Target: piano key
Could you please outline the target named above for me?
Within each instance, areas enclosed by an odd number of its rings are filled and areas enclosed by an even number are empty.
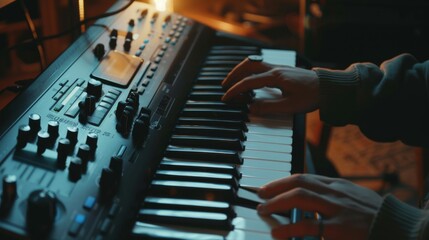
[[[243,121],[247,120],[247,114],[241,110],[224,110],[220,109],[200,108],[184,108],[180,115],[183,117],[190,117],[205,118],[209,118],[227,120],[238,120]]]
[[[225,93],[225,91],[223,87],[219,85],[194,85],[192,88],[193,91],[205,91],[216,92],[220,92]]]
[[[143,239],[176,240],[223,240],[226,238],[222,235],[218,235],[215,233],[209,233],[209,231],[199,232],[191,231],[187,231],[182,228],[173,227],[165,226],[154,224],[150,224],[138,221],[137,221],[133,228],[132,233],[133,238]]]
[[[232,60],[207,60],[204,62],[204,66],[230,66],[232,67],[237,65],[242,61]]]
[[[275,126],[271,125],[268,128],[269,123],[266,123],[266,125],[262,125],[256,126],[255,124],[247,122],[246,124],[249,130],[249,133],[256,134],[265,135],[280,136],[291,137],[293,134],[293,129],[290,127],[280,127],[276,128]]]
[[[179,146],[183,146],[203,148],[224,149],[228,150],[243,151],[244,147],[241,140],[237,138],[232,139],[230,138],[220,138],[197,136],[177,135],[173,135],[170,140],[171,145]]]
[[[214,173],[197,171],[169,170],[158,170],[155,174],[155,178],[159,180],[185,181],[193,181],[198,182],[213,183],[226,184],[235,188],[235,190],[238,186],[237,179],[232,174],[218,173]]]
[[[183,135],[206,136],[211,137],[230,138],[244,140],[246,139],[246,136],[243,130],[239,129],[226,128],[207,126],[195,126],[181,125],[177,125],[173,132],[178,135]]]
[[[201,212],[197,211],[170,210],[160,209],[149,209],[145,208],[140,210],[137,219],[144,222],[165,223],[185,225],[184,226],[190,225],[194,227],[212,228],[223,229],[227,230],[232,228],[231,222],[227,215],[222,213]]]
[[[235,204],[242,206],[245,206],[249,208],[256,209],[257,205],[258,205],[261,203],[265,202],[265,200],[260,198],[255,192],[250,192],[250,191],[240,187],[237,191],[237,197],[235,201]]]
[[[247,105],[238,105],[227,104],[223,102],[209,101],[192,101],[190,100],[186,102],[185,107],[188,108],[206,108],[224,110],[239,110],[243,111],[247,113],[248,112],[248,108]]]
[[[251,46],[233,45],[215,45],[210,48],[213,50],[241,50],[252,51],[256,54],[257,53],[259,54],[260,52],[260,48],[255,46]]]
[[[167,209],[174,210],[187,210],[192,211],[213,212],[224,213],[230,218],[236,217],[236,215],[231,204],[226,202],[210,201],[190,199],[168,198],[146,197],[143,204],[143,208]]]
[[[222,71],[216,70],[212,71],[209,70],[205,71],[204,71],[199,74],[199,76],[214,77],[221,77],[225,78],[228,75],[229,71]],[[229,70],[231,70],[230,68]]]
[[[196,83],[202,85],[215,85],[220,86],[222,82],[224,79],[224,77],[214,76],[200,76],[199,78],[198,76]]]
[[[244,162],[242,167],[247,167],[256,169],[260,169],[275,170],[286,173],[291,171],[291,162],[271,161],[264,160],[258,159],[253,159],[249,158]]]
[[[215,56],[208,56],[206,59],[206,60],[211,61],[236,61],[241,62],[243,59],[243,57],[241,56],[222,55],[217,55]]]
[[[224,94],[223,92],[216,92],[198,91],[192,91],[189,96],[190,101],[191,100],[198,101],[220,101]]]
[[[207,66],[202,68],[200,74],[207,72],[213,72],[224,73],[228,74],[232,69],[232,67],[213,67]]]
[[[246,133],[247,139],[247,141],[255,142],[259,142],[279,144],[286,144],[291,145],[292,143],[292,137],[278,136],[271,135]]]
[[[202,159],[206,161],[223,163],[242,164],[244,159],[235,151],[229,150],[223,150],[201,149],[196,149],[185,147],[187,148],[180,148],[172,146],[169,146],[166,151],[165,154],[166,157],[177,158],[182,158],[192,160],[202,160]]]
[[[288,162],[292,162],[292,157],[291,153],[271,152],[267,151],[259,150],[246,149],[242,154],[241,156],[245,159],[251,158],[254,159],[258,159],[274,161]]]
[[[233,219],[232,223],[234,227],[234,229],[241,230],[256,232],[265,233],[270,233],[272,228],[282,225],[290,223],[290,218],[285,217],[277,215],[265,216],[260,216],[255,209],[245,208],[247,207],[235,206],[235,210],[237,217]]]
[[[245,146],[246,149],[249,150],[255,150],[262,149],[266,151],[274,152],[291,153],[292,151],[292,145],[286,144],[280,144],[270,143],[258,142],[246,141]]]
[[[177,181],[161,180],[153,180],[151,184],[150,193],[155,196],[163,197],[184,198],[189,198],[202,200],[223,201],[230,201],[235,198],[235,191],[233,187],[225,184],[204,183],[198,182]]]
[[[180,117],[178,120],[178,124],[181,125],[195,125],[210,126],[221,127],[226,128],[241,129],[244,131],[248,131],[247,127],[244,121],[234,120],[222,120],[218,119],[202,118],[192,118]]]
[[[254,168],[243,165],[242,167],[241,165],[237,171],[240,171],[241,175],[247,177],[255,177],[267,179],[270,181],[276,180],[285,177],[289,176],[291,171],[289,168],[282,171],[277,170],[269,169]],[[246,161],[245,165],[248,162]],[[290,163],[289,166],[291,165]]]
[[[255,55],[255,53],[258,53],[252,50],[231,50],[233,49],[218,50],[214,49],[209,52],[209,55],[239,55],[243,56],[243,61],[247,56],[251,55]],[[227,65],[226,63],[225,65]]]
[[[231,164],[211,163],[192,161],[187,161],[180,159],[163,158],[159,166],[159,169],[179,170],[202,171],[206,171],[214,173],[222,173],[231,174],[237,178],[240,178],[241,176],[235,164]]]

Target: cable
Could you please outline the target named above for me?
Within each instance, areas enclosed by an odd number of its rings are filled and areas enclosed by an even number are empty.
[[[136,0],[129,0],[131,1],[122,7],[114,11],[95,16],[85,19],[81,21],[77,24],[62,32],[55,34],[44,36],[37,39],[40,43],[44,41],[60,37],[64,35],[66,35],[72,32],[78,28],[83,24],[85,24],[91,21],[92,21],[107,17],[117,14],[123,11],[129,7]],[[11,46],[7,48],[7,51],[9,51],[27,44],[34,42],[34,39],[28,39],[16,44]],[[105,28],[105,29],[109,29],[108,26],[100,24],[95,24],[92,26],[101,26]]]
[[[39,43],[39,37],[33,21],[32,20],[29,12],[27,7],[24,2],[24,0],[18,0],[22,9],[24,13],[25,18],[28,26],[32,34],[33,40],[34,41],[36,42],[37,46],[36,45],[38,52],[41,68],[41,70],[45,69],[45,68],[47,65],[43,47],[41,43]]]

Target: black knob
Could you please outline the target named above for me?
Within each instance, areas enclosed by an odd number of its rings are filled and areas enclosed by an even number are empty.
[[[79,106],[82,112],[84,112],[88,115],[92,115],[95,109],[96,100],[95,96],[89,95],[85,97],[85,100],[80,103]]]
[[[48,127],[47,132],[49,133],[50,137],[50,144],[53,144],[59,135],[59,122],[57,121],[49,121],[48,123]]]
[[[123,134],[123,135],[127,135],[128,134],[131,127],[132,118],[132,114],[130,111],[124,110],[116,126],[117,131]]]
[[[78,140],[78,128],[76,127],[67,127],[67,131],[66,138],[69,139],[70,143],[72,147],[75,146]]]
[[[58,200],[54,192],[47,190],[34,190],[29,196],[27,200],[27,207],[26,218],[27,228],[32,236],[37,238],[42,237],[48,234],[54,222],[56,216],[57,210],[57,204]]]
[[[137,119],[135,122],[134,127],[132,133],[133,140],[134,142],[137,146],[142,145],[148,134],[149,130],[149,126],[148,122],[145,121],[140,119]]]
[[[29,125],[23,125],[19,127],[17,139],[17,148],[24,148],[30,139],[31,131],[31,129]]]
[[[77,156],[78,157],[82,160],[82,171],[85,172],[86,172],[88,162],[91,156],[91,149],[89,145],[85,144],[81,144],[78,149]]]
[[[71,145],[69,140],[65,138],[61,138],[58,142],[57,153],[57,167],[61,169],[64,169],[66,164],[67,156],[70,154],[71,150]]]
[[[40,115],[32,113],[29,117],[29,121],[28,125],[30,126],[30,131],[31,137],[35,137],[40,130],[41,128],[41,119]]]
[[[97,147],[98,137],[97,133],[91,132],[87,134],[86,143],[86,144],[90,146],[91,154],[91,158],[93,158]]]
[[[117,189],[117,182],[118,184],[117,178],[114,172],[109,168],[103,168],[101,173],[100,182],[99,180],[100,192],[100,198],[104,200],[109,199],[113,196]]]
[[[133,35],[132,32],[127,32],[123,47],[124,47],[125,52],[126,51],[129,51],[131,47],[131,43],[133,39]]]
[[[37,144],[37,154],[41,155],[42,154],[44,153],[46,149],[50,144],[50,136],[48,132],[44,131],[39,131],[38,135]]]
[[[99,81],[94,79],[90,79],[88,82],[86,90],[87,94],[90,95],[94,96],[97,101],[101,96],[102,94],[102,83]]]
[[[117,156],[112,156],[109,164],[109,168],[113,171],[115,175],[118,180],[121,178],[123,169],[123,159],[121,157]]]
[[[105,51],[105,49],[104,44],[100,43],[99,42],[93,50],[93,52],[95,56],[98,60],[100,60],[104,57]]]
[[[1,213],[5,213],[9,211],[13,204],[17,196],[17,177],[14,175],[7,175],[3,177],[3,183],[2,200],[0,210]]]
[[[128,24],[130,27],[134,27],[135,26],[135,22],[134,19],[130,19],[128,23]]]
[[[82,161],[80,158],[76,157],[77,158],[73,158],[70,162],[68,170],[69,170],[69,179],[74,182],[80,179],[82,174],[83,169],[82,168]]]
[[[110,38],[109,45],[111,49],[115,49],[117,44],[118,31],[116,29],[112,29],[111,33],[110,34]]]
[[[115,112],[116,118],[119,120],[120,119],[122,114],[124,110],[127,105],[127,102],[123,101],[119,101],[121,102],[118,102],[117,107]]]

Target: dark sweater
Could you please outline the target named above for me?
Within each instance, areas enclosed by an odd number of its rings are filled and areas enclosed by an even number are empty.
[[[337,126],[349,124],[356,124],[366,136],[374,140],[383,142],[400,140],[407,144],[411,145],[429,147],[429,61],[419,63],[412,55],[402,54],[377,66],[370,63],[357,63],[352,65],[345,70],[341,71],[318,68],[313,69],[320,78],[320,117],[322,121]],[[429,239],[429,212],[411,207],[397,200],[392,196],[387,196],[384,201],[373,223],[369,239]]]

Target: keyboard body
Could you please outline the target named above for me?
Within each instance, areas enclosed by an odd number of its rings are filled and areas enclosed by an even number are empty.
[[[245,46],[262,54],[260,47],[249,41],[224,35],[192,20],[174,13],[157,12],[149,5],[135,1],[127,10],[96,22],[106,27],[92,27],[78,39],[55,61],[20,95],[0,113],[0,175],[2,179],[0,215],[0,239],[120,239],[125,237],[146,238],[163,238],[162,234],[158,236],[145,235],[144,225],[153,223],[137,220],[155,183],[161,183],[159,165],[168,158],[175,160],[184,148],[171,143],[172,139],[183,141],[179,135],[193,135],[179,133],[178,120],[195,114],[195,109],[213,109],[207,106],[188,109],[193,90],[204,66],[211,51],[221,50],[232,56],[235,48],[241,49]],[[277,143],[285,147],[284,155],[277,155],[282,159],[268,159],[266,169],[273,170],[278,162],[284,168],[277,172],[279,177],[303,171],[304,116],[288,116],[286,120],[272,120],[274,125],[265,128],[275,132],[275,125],[284,128],[289,142],[284,142],[282,136]],[[239,235],[243,233],[221,229],[207,234],[208,238],[219,238],[240,239]],[[236,152],[242,160],[253,159],[256,164],[261,162],[251,152],[252,147],[249,139],[248,150]],[[256,133],[264,124],[261,117],[249,116],[248,121]],[[251,179],[237,184],[253,188],[265,182]],[[257,138],[259,134],[253,134],[243,131],[245,139]],[[187,239],[190,235],[177,232],[176,239]],[[206,127],[204,131],[210,132],[219,130]],[[247,165],[249,172],[259,168]],[[120,8],[120,1],[111,10]],[[228,167],[241,163],[227,163]],[[228,139],[229,130],[227,126],[225,132]],[[213,64],[223,64],[214,59]],[[185,131],[196,131],[186,127]],[[229,119],[220,118],[223,123]],[[240,60],[235,59],[230,65]]]

